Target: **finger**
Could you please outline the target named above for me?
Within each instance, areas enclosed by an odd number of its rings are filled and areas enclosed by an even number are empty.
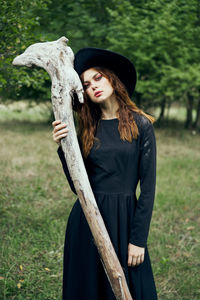
[[[66,124],[64,123],[59,122],[58,124],[53,124],[53,130],[56,131],[60,129],[61,128],[67,127],[66,126]]]
[[[134,256],[132,258],[132,266],[135,267],[137,262],[137,258],[138,257]]]
[[[131,266],[132,264],[132,256],[130,255],[128,255],[128,266]]]
[[[141,263],[145,262],[144,261],[144,254],[142,254],[141,257]]]
[[[63,136],[67,136],[68,132],[61,132],[63,133],[58,132],[60,133],[56,135],[57,134],[53,134],[53,138],[56,140],[60,140]]]
[[[65,134],[60,135],[58,140],[59,140],[67,136],[66,132]]]
[[[58,131],[54,132],[53,133],[55,137],[59,137],[61,135],[65,133],[68,133],[70,131],[66,128],[64,129],[62,129]]]
[[[52,125],[55,126],[61,123],[61,120],[56,120],[52,122]]]
[[[57,143],[59,143],[61,139],[67,136],[66,132],[65,134],[60,135],[58,139],[58,137],[53,137],[54,141]]]
[[[57,125],[53,128],[55,128],[57,130],[61,129],[67,126],[65,123],[61,123]]]
[[[136,260],[136,264],[137,266],[141,264],[141,256],[138,256]]]
[[[56,125],[54,128],[55,133],[56,132],[61,129],[65,128],[68,126],[64,123],[60,123],[62,124]]]

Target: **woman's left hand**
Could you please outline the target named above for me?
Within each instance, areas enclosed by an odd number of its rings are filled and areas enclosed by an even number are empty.
[[[130,243],[128,245],[128,266],[132,266],[134,267],[140,265],[144,260],[144,258],[145,248],[136,246]]]

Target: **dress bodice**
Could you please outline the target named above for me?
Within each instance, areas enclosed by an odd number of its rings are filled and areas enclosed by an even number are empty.
[[[117,119],[111,119],[109,120],[100,120],[97,128],[96,135],[97,141],[95,140],[94,144],[86,161],[86,166],[90,182],[93,190],[95,191],[107,193],[121,193],[130,194],[134,193],[138,182],[138,173],[139,151],[139,139],[133,139],[131,143],[120,139],[120,134],[118,130],[119,120]]]

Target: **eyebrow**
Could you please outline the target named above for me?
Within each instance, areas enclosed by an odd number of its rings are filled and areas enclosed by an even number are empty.
[[[92,78],[96,77],[96,76],[101,73],[98,72],[94,74]],[[87,81],[83,81],[83,83],[89,82],[88,79]]]

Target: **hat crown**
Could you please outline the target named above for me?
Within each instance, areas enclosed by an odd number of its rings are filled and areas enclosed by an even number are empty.
[[[125,86],[128,92],[130,97],[131,97],[134,91],[136,83],[137,77],[135,68],[133,64],[129,59],[122,55],[118,53],[103,49],[97,48],[82,48],[76,53],[74,63],[74,68],[79,75],[79,76],[85,71],[90,68],[95,67],[104,67],[109,69],[113,71]]]

